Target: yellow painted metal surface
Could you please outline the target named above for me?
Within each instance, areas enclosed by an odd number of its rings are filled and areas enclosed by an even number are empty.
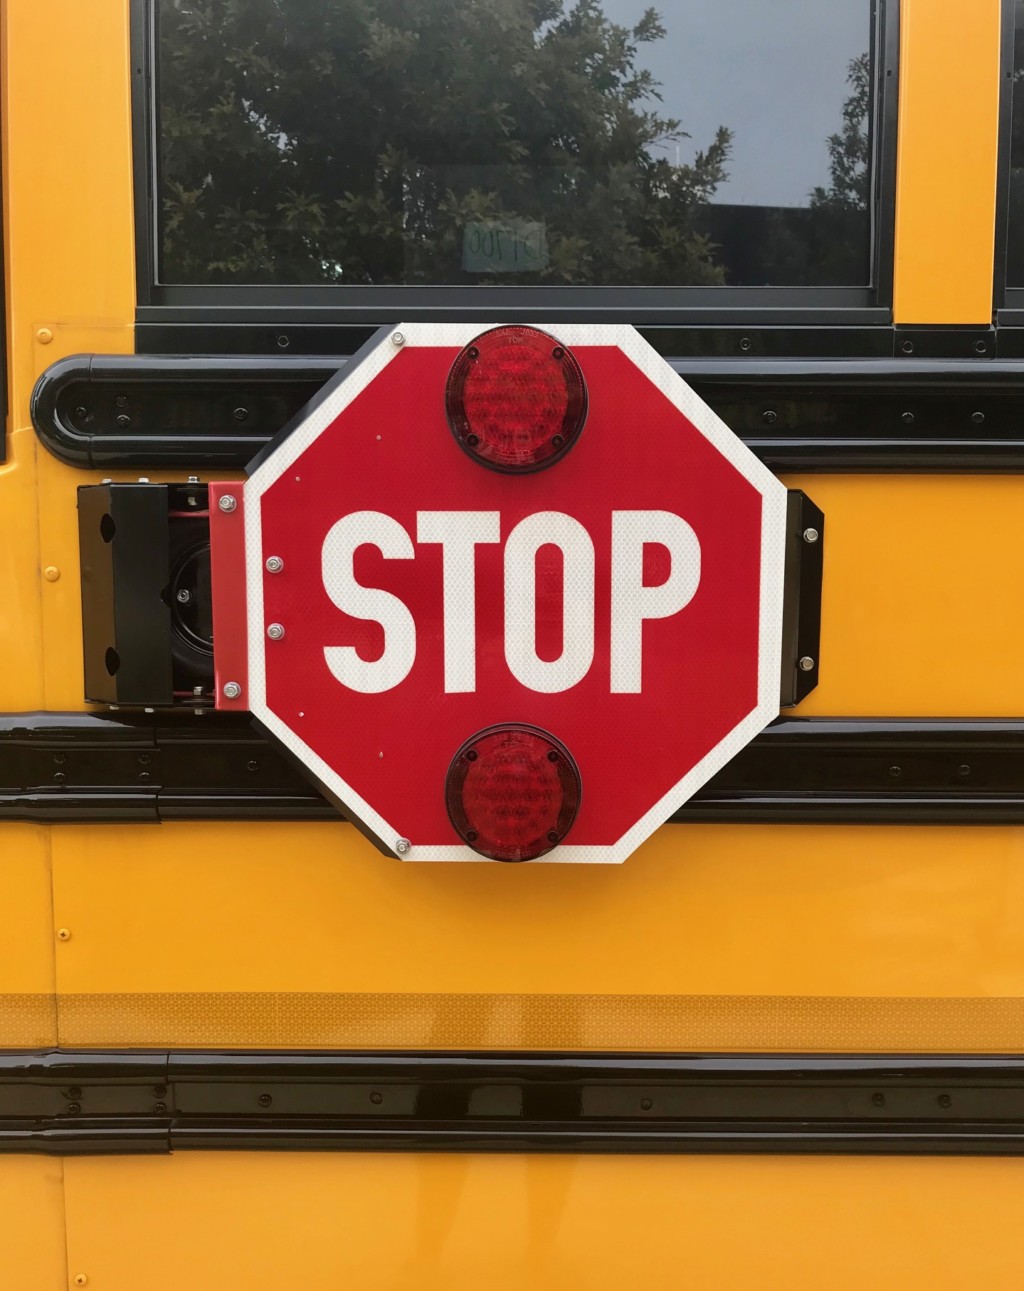
[[[1024,1047],[1024,831],[1013,829],[674,826],[662,830],[622,867],[410,865],[384,858],[347,824],[178,825],[63,829],[52,834],[55,919],[72,933],[56,950],[60,1040],[73,1045],[156,1044],[586,1048],[986,1049]]]
[[[68,1285],[65,1252],[63,1165],[61,1160],[35,1156],[0,1156],[0,1286],[7,1291],[63,1291]]]
[[[894,317],[901,324],[990,324],[992,317],[997,165],[997,122],[999,106],[1000,0],[901,0],[899,124]]]
[[[53,0],[42,7],[17,0],[4,6],[6,57],[0,82],[5,133],[4,171],[10,410],[7,465],[0,468],[0,639],[4,667],[0,672],[0,710],[82,707],[75,490],[85,479],[57,463],[37,443],[28,414],[29,395],[38,373],[62,356],[80,352],[129,352],[133,347],[134,271],[127,0]],[[51,583],[41,576],[46,567],[56,567],[61,577]]]
[[[101,1291],[178,1291],[180,1287],[278,1291],[283,1287],[358,1287],[362,1291],[618,1291],[633,1287],[652,1288],[865,1291],[930,1288],[952,1291],[1017,1287],[1024,1277],[1018,1218],[1024,1199],[1024,1162],[1016,1160],[923,1159],[540,1157],[193,1154],[164,1159],[66,1160],[69,1273],[83,1273]]]
[[[1024,669],[1020,668],[1024,638],[1024,600],[1009,589],[1024,589],[1024,545],[1021,541],[1021,517],[1024,512],[1024,478],[989,476],[810,476],[786,479],[789,486],[803,488],[826,514],[820,684],[798,708],[800,715],[915,716],[1004,716],[1024,713]]]
[[[0,1048],[49,1046],[57,1042],[50,859],[50,834],[41,827],[20,824],[4,826],[0,838]]]
[[[11,320],[12,404],[17,419],[24,419],[30,388],[39,370],[63,354],[82,348],[131,349],[134,305],[133,228],[127,0],[49,0],[44,7],[13,0],[6,5],[7,56],[3,80],[6,145],[4,160],[8,241],[8,295]],[[41,343],[46,330],[54,335],[50,343]]]

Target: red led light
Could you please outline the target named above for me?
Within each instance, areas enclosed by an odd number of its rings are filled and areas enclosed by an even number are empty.
[[[516,862],[532,860],[548,852],[564,839],[576,816],[581,796],[581,782],[577,766],[565,746],[551,735],[526,725],[505,725],[482,730],[465,743],[452,760],[446,780],[446,802],[449,816],[460,837],[478,853],[493,860]]]
[[[553,464],[568,451],[583,429],[587,411],[587,389],[580,366],[572,353],[554,338],[537,329],[524,326],[503,326],[481,334],[457,356],[449,374],[446,390],[447,418],[458,442],[471,457],[494,470],[513,473],[534,471]]]

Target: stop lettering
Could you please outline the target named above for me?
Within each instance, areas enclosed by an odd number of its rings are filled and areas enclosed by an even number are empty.
[[[616,326],[539,329],[416,324],[381,332],[253,466],[244,496],[249,658],[248,707],[293,753],[321,787],[383,850],[410,860],[543,859],[553,861],[621,861],[778,713],[786,490],[632,328]]]
[[[584,524],[563,512],[537,512],[520,519],[504,543],[504,652],[509,672],[523,686],[539,693],[557,693],[577,685],[588,673],[595,657],[595,548]],[[700,582],[700,544],[692,528],[679,516],[667,511],[615,511],[611,517],[611,609],[607,624],[610,693],[636,693],[642,689],[643,620],[666,618],[681,612],[691,601]],[[391,592],[359,583],[355,575],[355,553],[367,544],[392,561],[415,558],[413,539],[397,520],[378,511],[360,511],[340,518],[327,533],[322,549],[323,584],[332,602],[348,617],[380,623],[384,642],[379,658],[366,660],[353,645],[325,645],[324,654],[329,670],[342,685],[354,691],[377,694],[401,685],[416,663],[417,623],[407,605]],[[435,589],[442,602],[445,693],[476,691],[476,546],[501,542],[501,517],[498,511],[450,512],[420,511],[416,518],[416,542],[442,546],[442,586]],[[548,607],[538,607],[537,557],[545,546],[554,546],[561,555],[561,650],[555,659],[540,657],[537,626]],[[659,544],[669,553],[670,571],[665,581],[653,586],[644,583],[644,548],[649,544]]]

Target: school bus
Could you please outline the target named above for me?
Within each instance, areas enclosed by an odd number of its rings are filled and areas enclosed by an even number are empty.
[[[0,498],[0,1284],[21,1290],[358,1285],[362,1288],[1016,1286],[1024,1272],[1017,1223],[1024,1193],[1024,709],[1021,383],[1024,378],[1022,7],[1018,0],[692,0],[424,0],[0,0],[6,426]],[[616,322],[635,326],[777,475],[825,517],[802,574],[812,675],[792,682],[781,717],[621,865],[408,864],[379,854],[245,717],[214,706],[207,486],[232,480],[379,326],[443,319],[486,324]]]

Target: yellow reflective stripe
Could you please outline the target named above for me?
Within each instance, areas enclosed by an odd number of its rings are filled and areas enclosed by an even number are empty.
[[[767,1051],[979,1052],[1024,1050],[1024,998],[908,997],[434,993],[183,992],[159,993],[64,994],[56,997],[59,1043],[66,1047],[354,1048]],[[0,995],[0,1047],[37,1047],[53,1043],[54,996]]]
[[[51,1047],[58,1043],[56,997],[50,994],[32,993],[2,993],[0,997],[0,1048],[16,1048],[35,1049]]]

